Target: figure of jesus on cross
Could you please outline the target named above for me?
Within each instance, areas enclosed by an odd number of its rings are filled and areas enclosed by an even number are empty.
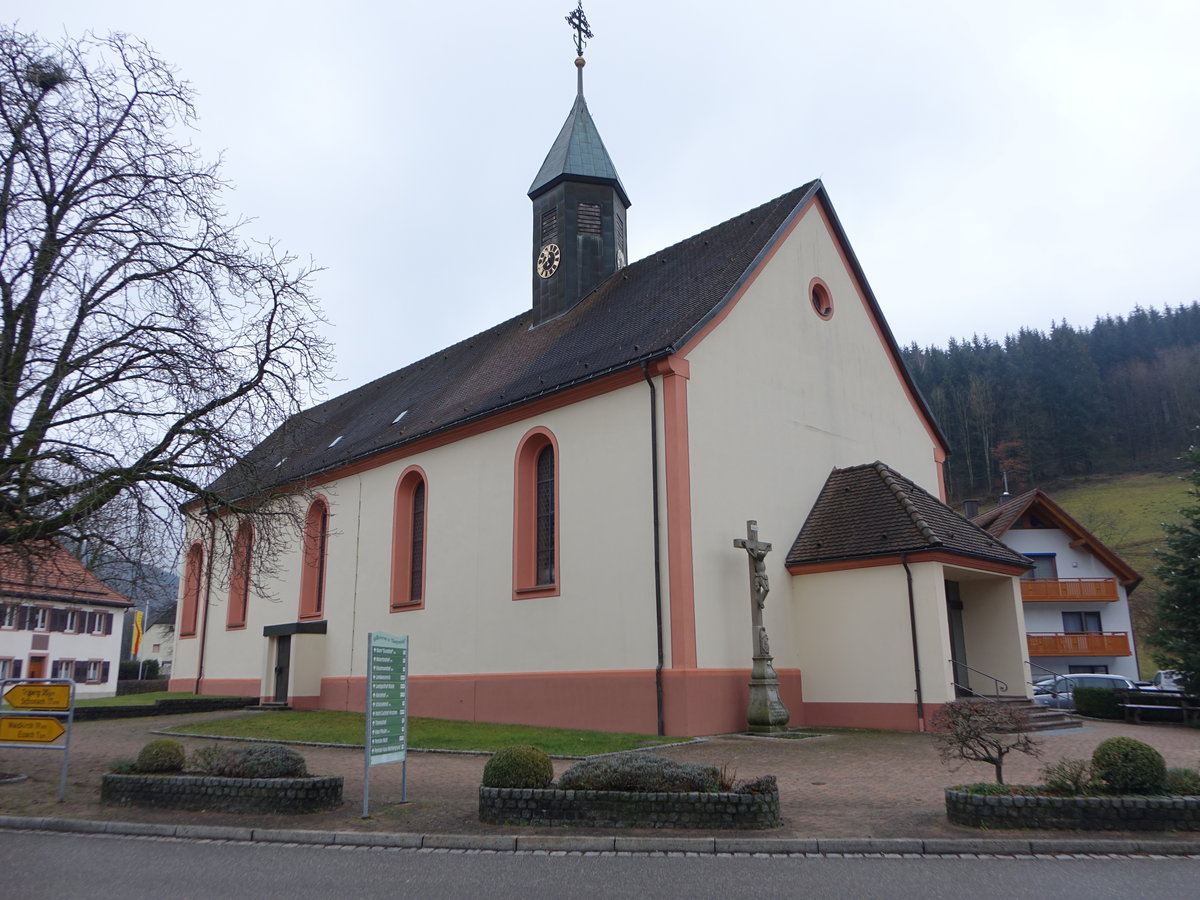
[[[765,606],[765,600],[770,588],[765,565],[765,557],[772,549],[772,543],[758,541],[757,521],[750,519],[747,523],[747,538],[733,539],[734,548],[744,549],[748,552],[751,582],[752,612],[752,621],[755,626],[762,626],[761,612]]]

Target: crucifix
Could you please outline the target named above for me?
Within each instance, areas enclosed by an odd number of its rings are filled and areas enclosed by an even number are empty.
[[[773,666],[766,629],[763,623],[763,611],[769,589],[769,579],[766,571],[765,558],[772,549],[771,543],[759,540],[756,520],[747,520],[746,538],[733,539],[734,548],[746,550],[748,557],[750,585],[753,656],[747,717],[750,731],[754,733],[771,733],[786,732],[790,714],[779,695],[779,682]]]
[[[576,33],[574,38],[578,57],[582,57],[586,41],[594,37],[582,8],[582,2],[579,0],[577,8],[564,18]]]

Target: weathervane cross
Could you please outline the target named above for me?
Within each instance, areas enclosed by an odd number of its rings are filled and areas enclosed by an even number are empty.
[[[578,56],[582,58],[586,40],[594,37],[582,8],[581,0],[576,7],[565,19],[576,33],[574,39]]]

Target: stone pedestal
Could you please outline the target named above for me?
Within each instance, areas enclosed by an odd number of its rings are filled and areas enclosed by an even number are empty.
[[[779,682],[773,666],[773,657],[768,653],[765,628],[759,626],[756,644],[758,649],[753,658],[747,715],[748,729],[751,733],[786,733],[790,714],[779,695]]]

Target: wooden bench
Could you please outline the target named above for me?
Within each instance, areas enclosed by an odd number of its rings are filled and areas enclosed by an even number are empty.
[[[1187,724],[1200,719],[1200,699],[1190,697],[1180,692],[1154,691],[1118,691],[1119,705],[1125,712],[1126,723],[1143,724],[1142,716],[1145,711],[1171,712],[1180,712],[1182,722]],[[1152,698],[1159,702],[1141,702]]]

